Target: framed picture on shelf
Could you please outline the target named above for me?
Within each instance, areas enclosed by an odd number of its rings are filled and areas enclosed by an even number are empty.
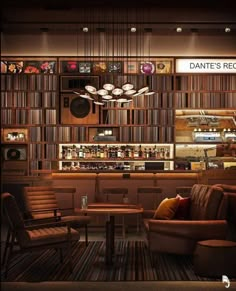
[[[10,73],[17,74],[22,72],[23,71],[23,67],[24,63],[23,61],[8,61],[7,64],[7,72]]]
[[[7,61],[1,61],[1,73],[7,73]]]
[[[40,62],[38,61],[26,61],[25,64],[24,69],[24,73],[35,74],[39,74],[41,70],[40,67]]]
[[[46,73],[51,74],[56,73],[56,62],[54,61],[43,61],[41,62],[40,63],[40,72],[42,73]]]
[[[127,61],[129,62],[124,62],[124,73],[127,74],[136,74],[138,71],[138,65],[136,61]]]
[[[122,62],[108,62],[108,72],[111,73],[121,73],[122,71]]]
[[[141,62],[140,65],[140,72],[143,74],[150,75],[155,73],[155,63],[150,61],[144,61],[146,62]]]
[[[101,62],[97,61],[99,62],[93,62],[93,73],[103,73],[107,72],[107,63],[105,62]]]
[[[79,62],[79,73],[89,73],[87,74],[91,73],[92,69],[92,63],[90,62]]]
[[[10,143],[23,143],[28,141],[28,129],[24,128],[13,128],[15,129],[9,128],[4,128],[2,131],[2,138],[3,142]]]
[[[79,72],[79,62],[75,61],[61,61],[60,66],[61,64],[60,71],[63,73],[70,73],[77,72],[75,73]]]
[[[173,73],[173,59],[158,59],[156,62],[156,73],[159,74],[163,74],[161,73],[166,74]]]

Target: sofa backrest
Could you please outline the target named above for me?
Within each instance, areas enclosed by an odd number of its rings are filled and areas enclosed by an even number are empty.
[[[207,220],[224,219],[224,217],[223,217],[225,213],[224,209],[226,209],[226,204],[224,200],[224,194],[222,190],[218,187],[216,187],[208,185],[199,184],[195,184],[192,188],[190,196],[191,200],[190,213],[190,219],[193,220]],[[224,201],[225,206],[221,206]]]
[[[236,229],[236,185],[218,184],[216,184],[213,186],[221,188],[224,193],[225,196],[227,196],[228,202],[227,216],[227,220],[232,223],[235,227]]]

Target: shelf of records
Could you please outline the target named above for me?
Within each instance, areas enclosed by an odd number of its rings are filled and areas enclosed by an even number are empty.
[[[236,90],[236,75],[234,74],[221,74],[223,75],[217,74],[211,74],[207,75],[203,74],[197,75],[199,74],[194,74],[192,75],[176,75],[176,79],[175,90],[180,91],[231,91]]]
[[[147,96],[148,95],[140,95],[136,97],[135,96],[132,98],[132,102],[123,103],[119,102],[106,102],[102,108],[104,109],[115,108],[119,108],[130,109],[135,108],[139,109],[148,108],[158,108],[163,109],[173,108],[174,106],[174,101],[173,103],[174,97],[174,93],[170,92],[164,92],[160,93],[156,92],[155,94]]]
[[[229,108],[236,107],[236,92],[200,92],[180,92],[176,92],[175,95],[176,100],[175,107],[178,108]]]
[[[47,108],[52,108],[56,107],[57,93],[53,91],[49,91],[39,92],[38,91],[34,92],[16,91],[18,92],[6,91],[2,91],[1,94],[1,107],[4,108],[14,108],[18,107],[25,108],[40,107]]]
[[[15,91],[19,90],[28,91],[35,91],[33,90],[42,91],[56,91],[57,89],[57,75],[41,75],[43,74],[35,75],[36,74],[29,75],[25,74],[19,75],[15,74],[9,75],[11,74],[1,74],[1,91],[10,91],[14,90]]]
[[[1,112],[1,121],[3,125],[24,125],[47,124],[56,124],[57,122],[57,113],[56,109],[2,109]]]
[[[171,109],[133,109],[129,110],[125,109],[110,109],[110,108],[107,110],[103,109],[103,123],[106,124],[131,125],[158,125],[173,126],[175,118],[174,117],[175,112]]]

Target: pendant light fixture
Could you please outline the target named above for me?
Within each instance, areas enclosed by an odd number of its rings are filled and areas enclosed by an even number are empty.
[[[120,22],[115,22],[115,10],[113,10],[112,22],[108,29],[104,23],[104,28],[93,28],[86,25],[82,28],[84,35],[84,43],[85,59],[86,57],[86,52],[90,50],[90,58],[94,53],[96,45],[98,46],[98,50],[96,54],[96,60],[99,59],[99,62],[104,62],[108,56],[112,59],[112,67],[116,62],[120,62],[122,59],[127,62],[127,68],[131,58],[131,47],[134,46],[132,39],[134,35],[136,38],[136,57],[138,57],[137,50],[138,49],[142,50],[142,46],[145,44],[143,31],[145,30],[141,25],[133,24],[131,28],[129,24],[128,25],[129,15],[127,11],[126,19]],[[112,69],[109,73],[108,80],[104,76],[105,82],[99,87],[89,84],[84,87],[85,92],[73,92],[84,98],[93,101],[94,104],[99,105],[103,105],[108,102],[116,102],[121,103],[128,102],[132,102],[134,97],[135,98],[141,95],[147,96],[155,94],[155,92],[149,89],[149,85],[148,82],[144,82],[143,87],[136,88],[139,84],[133,84],[131,75],[127,72],[125,83],[117,85],[117,74],[118,72]],[[146,52],[150,58],[150,44],[151,34],[149,34],[147,39],[148,49]],[[107,31],[109,29],[111,29],[111,33],[110,40]],[[143,74],[145,79],[148,78],[146,70]],[[153,70],[151,69],[149,74],[153,74]],[[140,58],[144,56],[142,51]],[[144,64],[148,64],[147,60]],[[149,59],[150,65],[152,64]],[[94,35],[95,31],[97,35]]]

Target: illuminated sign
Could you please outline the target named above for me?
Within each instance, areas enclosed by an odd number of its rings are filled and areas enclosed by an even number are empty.
[[[203,58],[205,59],[176,59],[176,73],[236,73],[236,59],[216,59],[210,58],[212,59],[207,59]]]

